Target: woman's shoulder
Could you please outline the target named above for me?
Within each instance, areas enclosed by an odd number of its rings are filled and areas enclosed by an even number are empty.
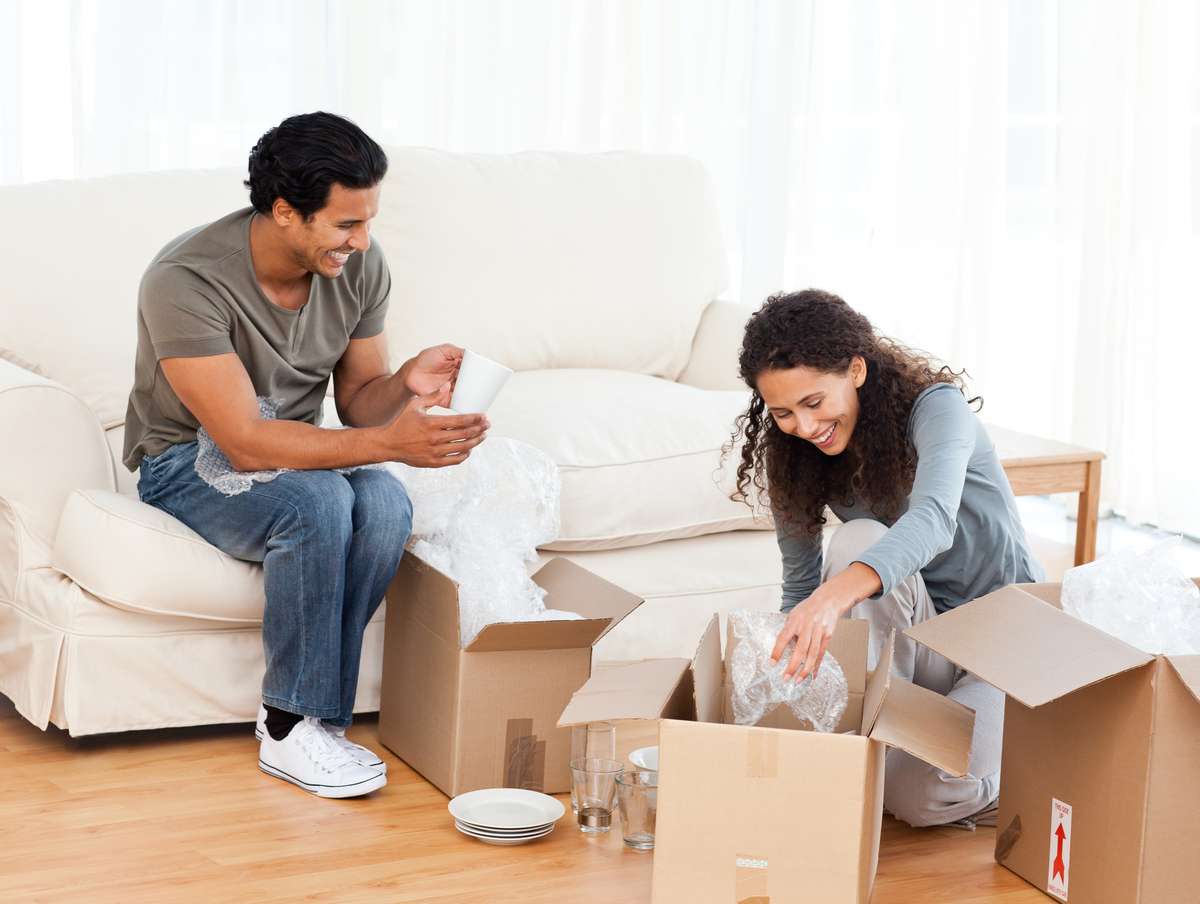
[[[969,414],[973,414],[961,389],[956,385],[949,383],[935,383],[921,391],[914,401],[910,415],[910,421],[932,412],[962,411]]]
[[[938,435],[945,433],[947,428],[972,431],[977,423],[977,416],[959,387],[949,383],[938,383],[924,389],[915,399],[909,416],[908,434],[911,441],[928,428],[934,428]]]

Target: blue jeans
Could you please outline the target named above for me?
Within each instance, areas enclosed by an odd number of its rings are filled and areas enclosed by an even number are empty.
[[[262,628],[266,667],[261,693],[264,703],[293,713],[320,718],[328,724],[341,727],[351,724],[365,627],[381,602],[400,560],[412,525],[412,505],[402,484],[383,469],[357,470],[344,476],[332,470],[289,470],[238,495],[226,496],[205,482],[194,470],[197,442],[175,445],[141,463],[138,490],[141,499],[184,522],[215,547],[236,558],[263,564],[266,601]]]

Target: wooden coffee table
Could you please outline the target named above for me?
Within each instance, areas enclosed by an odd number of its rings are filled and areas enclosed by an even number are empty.
[[[1095,560],[1096,540],[1102,459],[1106,456],[1099,451],[988,425],[987,430],[994,443],[1015,495],[1042,495],[1058,493],[1079,493],[1074,565],[1079,565]]]

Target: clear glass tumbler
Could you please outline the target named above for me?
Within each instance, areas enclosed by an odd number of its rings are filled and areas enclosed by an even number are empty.
[[[616,759],[616,735],[615,726],[609,722],[595,722],[584,725],[574,726],[572,730],[572,742],[569,763],[588,758],[598,758],[612,760]],[[572,812],[578,815],[578,803],[572,781]]]
[[[620,774],[617,778],[618,799],[624,843],[631,848],[641,851],[653,850],[655,842],[658,773],[653,771],[637,771]]]
[[[588,757],[573,761],[571,765],[573,791],[578,803],[577,819],[581,831],[588,834],[607,833],[611,827],[612,815],[616,801],[617,779],[623,771],[622,763],[613,759]]]

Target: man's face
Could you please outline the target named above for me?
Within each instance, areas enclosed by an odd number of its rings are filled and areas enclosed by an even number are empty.
[[[331,187],[326,205],[306,221],[297,214],[292,219],[287,230],[294,261],[308,271],[329,278],[339,277],[351,253],[366,251],[370,243],[370,222],[378,214],[380,191],[380,185],[362,189],[347,188],[335,182]]]

